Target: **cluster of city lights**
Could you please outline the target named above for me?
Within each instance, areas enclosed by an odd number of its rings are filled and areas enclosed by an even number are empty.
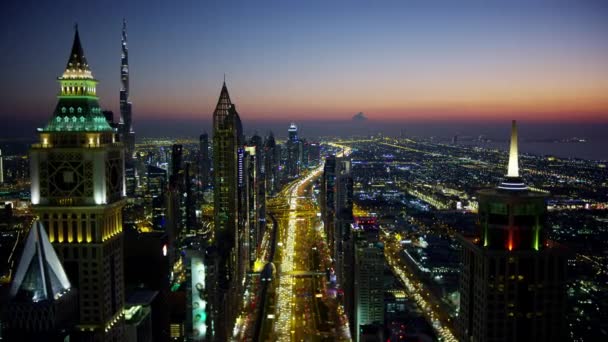
[[[385,258],[393,271],[400,279],[408,292],[420,308],[421,310],[430,322],[440,338],[441,341],[446,341],[453,342],[458,341],[448,327],[440,322],[438,309],[432,305],[424,295],[424,291],[421,284],[415,280],[410,278],[405,270],[403,265],[400,264],[399,259],[400,248],[399,247],[399,241],[387,238],[386,239]]]

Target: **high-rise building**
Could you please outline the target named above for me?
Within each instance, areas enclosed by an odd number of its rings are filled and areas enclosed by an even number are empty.
[[[125,181],[126,193],[130,198],[135,196],[137,190],[139,186],[139,177],[136,165],[133,160],[129,161],[125,160]]]
[[[144,233],[133,230],[126,230],[124,236],[126,248],[124,252],[125,264],[125,282],[128,289],[125,304],[125,319],[127,323],[126,334],[133,333],[133,328],[141,329],[141,313],[147,316],[147,311],[151,310],[152,333],[155,341],[169,341],[169,319],[170,309],[169,304],[171,273],[171,266],[168,256],[168,239],[166,234],[161,231],[146,232]],[[138,341],[146,341],[138,332]],[[144,311],[140,313],[136,306]]]
[[[362,326],[375,324],[384,324],[384,283],[383,274],[385,262],[384,255],[382,248],[378,243],[365,239],[356,242],[354,276],[355,280],[354,287],[355,310],[354,317],[356,333],[356,341],[360,341],[361,329]]]
[[[1,185],[4,181],[4,172],[3,165],[2,152],[0,148],[0,183]]]
[[[244,220],[242,229],[245,234],[243,243],[247,245],[245,249],[246,255],[248,262],[248,268],[252,267],[257,255],[257,249],[261,240],[263,227],[265,222],[264,218],[265,212],[265,200],[263,190],[263,186],[261,183],[262,177],[260,174],[260,167],[261,165],[258,150],[256,146],[244,146],[245,153],[243,167],[244,172],[243,183],[240,189],[244,210],[243,214]]]
[[[336,274],[339,282],[343,280],[344,273],[345,241],[350,239],[350,228],[353,221],[353,182],[351,174],[351,160],[346,157],[336,158],[335,156],[331,156],[326,159],[323,175],[321,182],[321,210],[329,246],[335,265]]]
[[[147,191],[151,197],[156,197],[161,196],[164,192],[166,188],[167,184],[167,171],[161,168],[151,165],[147,165]]]
[[[288,139],[286,144],[287,148],[287,153],[286,168],[288,178],[295,178],[299,176],[300,172],[302,151],[302,144],[298,136],[298,129],[295,123],[291,123],[288,129]]]
[[[321,208],[321,215],[326,232],[327,240],[334,266],[337,283],[342,289],[344,308],[350,320],[351,334],[355,337],[358,328],[354,320],[355,316],[354,280],[355,274],[355,242],[351,232],[351,226],[353,222],[353,181],[351,173],[351,160],[346,157],[338,158],[334,156],[330,156],[326,159],[321,180],[320,200]]]
[[[184,175],[182,196],[184,204],[184,227],[185,231],[189,234],[193,234],[197,231],[198,227],[196,216],[196,200],[193,183],[194,176],[192,170],[192,163],[185,163],[184,168]]]
[[[253,193],[249,195],[252,201],[253,201],[251,209],[254,220],[251,225],[252,236],[255,236],[252,241],[253,245],[252,256],[253,257],[255,253],[255,249],[258,247],[266,225],[266,184],[264,155],[264,145],[261,137],[256,134],[251,137],[249,144],[246,149],[254,161],[249,172],[250,174],[250,181],[249,186]]]
[[[275,139],[272,132],[266,139],[264,146],[264,170],[266,191],[265,191],[268,196],[274,195],[278,191],[280,180],[279,176],[280,154],[278,151]]]
[[[199,179],[201,186],[201,190],[206,189],[209,185],[209,181],[211,162],[209,156],[209,141],[207,133],[202,133],[199,138]]]
[[[462,244],[462,265],[460,285],[460,309],[458,319],[458,332],[460,341],[559,341],[566,340],[564,316],[566,309],[566,278],[567,256],[563,248],[547,240],[546,203],[547,193],[530,190],[519,175],[517,136],[517,126],[513,120],[508,169],[505,179],[496,189],[479,190],[479,233],[473,238],[458,237]]]
[[[173,146],[172,144],[171,165],[171,171],[170,176],[176,175],[176,177],[179,175],[180,171],[184,170],[183,169],[183,145],[179,144],[174,144]]]
[[[335,239],[334,234],[334,225],[336,213],[336,208],[335,195],[336,189],[335,185],[336,179],[336,168],[337,158],[334,156],[328,156],[325,161],[321,183],[321,191],[320,189],[321,196],[320,200],[322,219],[323,220],[330,251],[334,251],[334,243]]]
[[[120,101],[120,111],[121,115],[119,125],[120,138],[124,145],[127,152],[126,157],[127,161],[130,161],[135,152],[135,137],[132,124],[132,104],[129,97],[129,73],[128,50],[127,42],[126,21],[127,20],[123,19],[122,37],[121,44],[121,78]]]
[[[318,165],[321,160],[321,146],[319,143],[315,142],[309,142],[306,149],[307,151],[308,167],[314,167]]]
[[[84,54],[77,27],[73,44],[65,70],[59,79],[60,87],[57,104],[51,118],[46,126],[37,130],[41,141],[30,148],[31,199],[33,210],[47,228],[49,239],[63,264],[68,276],[78,287],[79,319],[77,328],[82,335],[86,335],[97,341],[112,341],[121,340],[123,335],[123,306],[124,300],[122,212],[125,203],[124,158],[124,147],[116,141],[114,132],[101,112],[96,91],[98,81],[94,79]]]
[[[238,258],[239,234],[239,207],[238,178],[239,174],[238,152],[242,144],[242,127],[239,115],[230,99],[227,87],[224,81],[216,108],[213,115],[213,152],[214,174],[213,178],[214,188],[214,216],[215,230],[214,243],[216,247],[217,255],[214,286],[214,295],[211,302],[214,327],[215,340],[223,341],[227,340],[233,325],[238,308],[238,302],[237,287],[240,282],[238,275],[239,266],[243,261]]]
[[[50,242],[44,227],[39,221],[35,221],[26,240],[23,251],[10,288],[7,312],[5,312],[7,328],[4,337],[12,341],[62,341],[69,340],[76,322],[77,312],[77,305],[76,292],[69,280],[65,271]]]
[[[168,237],[168,252],[170,263],[174,263],[178,257],[178,253],[180,236],[186,225],[186,215],[185,200],[184,196],[185,190],[184,182],[185,178],[182,161],[183,157],[183,146],[180,144],[174,144],[172,147],[170,174],[168,187],[165,196],[166,222],[165,227]]]

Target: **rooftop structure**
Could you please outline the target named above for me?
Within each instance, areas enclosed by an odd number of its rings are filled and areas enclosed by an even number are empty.
[[[62,75],[58,79],[61,86],[57,104],[51,119],[45,128],[39,130],[45,132],[81,132],[112,131],[112,130],[100,108],[96,91],[96,86],[98,82],[93,76],[85,56],[79,36],[78,28],[76,25],[73,44],[66,67]]]

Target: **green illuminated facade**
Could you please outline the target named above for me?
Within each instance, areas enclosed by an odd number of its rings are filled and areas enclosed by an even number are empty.
[[[101,112],[96,91],[97,82],[93,77],[82,48],[77,28],[65,72],[59,77],[60,89],[57,105],[46,127],[38,129],[39,142],[29,149],[32,211],[43,224],[48,233],[48,238],[78,293],[78,320],[76,328],[76,340],[97,341],[124,341],[124,295],[122,217],[122,209],[125,203],[124,160],[125,154],[123,146],[116,138],[115,133]]]
[[[97,132],[108,131],[112,131],[112,129],[106,120],[100,108],[98,98],[96,94],[96,86],[98,81],[94,79],[84,54],[80,41],[77,28],[69,59],[64,72],[58,79],[60,85],[59,100],[53,114],[52,118],[42,132],[74,132],[93,131]]]
[[[495,250],[533,250],[538,251],[542,249],[545,244],[546,236],[546,194],[532,191],[507,191],[499,189],[487,189],[478,192],[479,200],[479,225],[483,243],[483,247]]]

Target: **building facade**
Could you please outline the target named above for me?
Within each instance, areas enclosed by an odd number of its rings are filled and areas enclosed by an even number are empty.
[[[101,111],[96,93],[97,80],[94,79],[84,54],[77,29],[65,72],[58,79],[60,86],[59,100],[50,120],[46,126],[38,130],[40,141],[30,148],[31,198],[34,212],[48,229],[48,236],[71,280],[78,285],[79,319],[77,330],[94,341],[121,341],[123,336],[123,307],[124,299],[122,209],[125,203],[124,156],[123,145],[117,141],[114,131],[108,124]]]
[[[209,185],[210,172],[211,166],[211,161],[209,157],[209,139],[207,133],[204,133],[199,136],[199,172],[200,190],[202,191],[206,189]]]
[[[238,151],[243,144],[242,127],[239,115],[231,101],[225,82],[224,82],[216,108],[213,115],[213,153],[214,173],[213,177],[214,193],[214,242],[217,254],[214,272],[216,278],[213,282],[215,294],[211,302],[214,327],[214,340],[222,341],[226,340],[230,333],[238,310],[238,290],[240,263],[244,262],[239,257],[239,239],[241,235],[239,231],[239,207],[238,178],[239,174],[238,165]]]
[[[274,137],[272,132],[266,139],[264,143],[264,170],[266,193],[269,196],[275,195],[279,189],[280,183],[279,169],[280,163],[280,152],[277,145]]]
[[[479,191],[479,231],[477,236],[470,238],[459,236],[462,246],[462,268],[460,284],[460,309],[458,321],[458,333],[461,341],[566,341],[565,326],[566,278],[567,256],[565,250],[547,239],[546,202],[547,194],[529,190],[519,175],[517,144],[517,128],[513,121],[508,172],[504,181],[495,189],[488,189]]]

